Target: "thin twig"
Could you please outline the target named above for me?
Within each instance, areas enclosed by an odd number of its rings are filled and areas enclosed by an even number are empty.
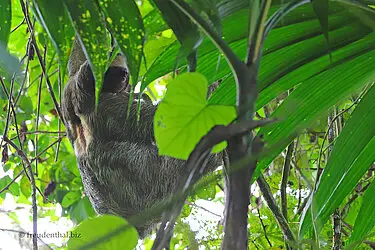
[[[26,167],[29,172],[30,182],[30,184],[32,188],[32,208],[33,228],[33,236],[37,236],[37,214],[36,193],[36,186],[34,176],[30,162],[23,151],[16,146],[13,142],[6,137],[4,137],[3,140],[16,150],[17,153],[25,163]],[[36,250],[38,249],[37,238],[38,237],[33,237],[33,249]]]
[[[351,104],[353,105],[351,105],[347,108],[338,113],[335,117],[334,116],[329,124],[328,129],[327,129],[325,134],[323,140],[320,150],[318,160],[318,169],[320,168],[321,162],[321,157],[322,157],[325,140],[326,140],[331,127],[332,127],[334,123],[338,117],[350,110],[353,107],[359,103],[359,102],[366,92],[366,90],[364,90],[359,96],[356,100],[356,101]]]
[[[310,195],[312,194],[308,195],[309,196],[305,197],[301,205],[299,206],[297,211],[294,217],[293,218],[293,219],[297,216],[301,214],[306,206],[310,198]]]
[[[222,216],[211,211],[206,208],[203,207],[195,204],[196,203],[186,202],[186,204],[190,205],[188,206],[192,206],[194,207],[202,210],[208,213],[210,213],[210,214],[215,216],[221,218]]]
[[[257,250],[259,250],[259,248],[256,243],[255,240],[251,240],[251,241]]]
[[[28,42],[26,48],[26,54],[24,58],[26,58],[26,60],[25,73],[22,81],[21,86],[16,97],[14,102],[14,106],[17,106],[19,99],[22,94],[28,75],[29,68],[30,62],[30,58],[33,56],[28,54],[33,50],[31,50],[32,44],[32,36],[34,32],[34,30],[31,30],[30,33],[30,37],[29,35]],[[35,20],[34,23],[35,25]]]
[[[263,220],[262,220],[259,208],[257,206],[257,211],[258,217],[260,221],[264,234],[265,237],[269,245],[269,247],[273,248],[272,247],[272,244],[269,239],[267,234],[266,227],[264,224]]]
[[[0,194],[1,194],[5,191],[7,191],[12,184],[24,173],[24,170],[22,169],[9,183],[0,190]]]
[[[62,65],[59,65],[58,78],[59,95],[60,102],[62,99],[62,80],[64,79],[62,79],[60,67]],[[60,150],[61,141],[57,143],[56,151],[55,156],[55,160],[54,158],[55,163],[57,162]],[[62,122],[59,118],[58,123],[58,129],[60,132],[61,128],[61,122]]]
[[[47,83],[47,88],[51,96],[55,108],[58,115],[63,122],[63,117],[57,100],[53,91],[52,85],[45,67],[43,63],[43,59],[37,44],[36,41],[34,34],[33,35],[32,40],[36,54],[37,54],[38,60]],[[23,0],[20,0],[20,3],[29,28],[29,30],[33,30],[33,26],[30,19],[28,9],[27,9]]]
[[[49,131],[38,130],[34,131],[30,131],[23,133],[26,134],[57,134],[59,136],[65,136],[66,132],[64,131]]]
[[[343,217],[345,216],[351,205],[356,199],[366,191],[369,186],[370,186],[371,182],[368,183],[358,191],[349,198],[347,203],[344,206],[341,213],[342,213]]]
[[[3,81],[1,79],[1,84],[3,89],[7,96],[8,100],[8,112],[6,125],[4,131],[3,137],[1,138],[0,145],[2,145],[3,138],[8,136],[7,135],[8,131],[10,122],[10,112],[12,112],[14,120],[16,132],[16,138],[17,138],[21,148],[22,151],[23,149],[23,145],[18,128],[17,117],[15,109],[15,105],[14,105],[12,96],[13,92],[14,84],[14,79],[15,75],[14,74],[11,81],[10,92],[8,96],[7,93],[5,85]],[[30,180],[30,178],[28,175],[24,162],[22,162],[22,166],[25,172],[28,179]]]
[[[26,171],[23,169],[5,186],[5,187],[0,190],[0,194],[5,191],[8,190],[11,185]],[[59,138],[59,139],[51,144],[42,151],[35,157],[30,160],[30,163],[33,163],[35,161],[50,148],[57,143],[59,143],[57,142],[63,139],[61,138]],[[43,193],[38,189],[39,192],[42,197],[43,195]]]
[[[8,97],[7,116],[6,121],[4,129],[3,136],[4,137],[0,138],[0,145],[2,145],[4,138],[5,137],[7,136],[10,122],[11,112],[11,107],[14,84],[14,81],[15,75],[14,73],[11,80],[10,91]],[[5,85],[1,77],[0,76],[2,86],[5,94],[6,93],[7,93]]]
[[[13,33],[14,32],[25,23],[25,18],[23,18],[23,19],[16,27],[12,29],[10,33]]]
[[[40,130],[39,129],[40,108],[41,98],[41,92],[43,80],[43,74],[41,74],[39,83],[37,95],[37,106],[36,125],[36,131]],[[37,132],[35,135],[35,156],[38,155],[38,148],[39,142],[38,144],[39,135]],[[44,50],[44,54],[43,63],[45,66],[46,55],[47,49],[47,45],[45,45]],[[35,164],[35,173],[37,177],[38,175],[38,161],[36,161]]]

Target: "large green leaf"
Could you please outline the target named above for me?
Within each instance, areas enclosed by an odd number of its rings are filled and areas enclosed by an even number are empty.
[[[72,40],[74,36],[74,30],[72,26],[62,0],[55,0],[51,5],[51,1],[45,0],[33,0],[39,21],[41,23],[48,34],[57,53],[61,67],[60,68],[63,77],[67,65],[70,49],[71,51]]]
[[[190,73],[188,74],[182,74],[168,84],[168,89],[165,97],[159,105],[154,118],[155,137],[159,150],[159,154],[172,156],[181,159],[187,159],[190,154],[203,136],[207,133],[216,125],[226,125],[233,121],[236,115],[234,107],[228,106],[212,105],[208,105],[206,99],[208,87],[208,83],[204,76],[198,73]]]
[[[295,43],[301,42],[312,37],[320,36],[321,30],[319,23],[310,5],[305,5],[296,9],[288,16],[283,19],[283,25],[271,32],[271,37],[267,39],[264,49],[264,54],[268,54],[280,48],[293,45]],[[244,59],[246,52],[248,30],[246,26],[238,25],[238,23],[248,23],[249,9],[240,10],[234,13],[229,13],[223,20],[222,24],[223,28],[222,33],[224,39],[235,51],[240,56]],[[220,60],[221,54],[215,50],[215,48],[209,39],[205,39],[200,47],[198,51],[198,63],[197,70],[206,76],[211,83],[228,74],[231,72],[229,67],[224,60]],[[149,83],[162,76],[174,70],[175,62],[169,58],[177,58],[180,47],[178,43],[176,42],[164,50],[153,62],[145,75],[141,90],[143,90]],[[230,84],[226,84],[219,88],[222,92],[214,95],[217,100],[212,103],[223,103],[233,105],[235,101],[236,90],[234,80]],[[330,17],[330,30],[334,30],[354,20],[352,16],[335,14]],[[284,60],[288,60],[286,65],[290,65],[289,71],[300,65],[300,62],[295,62],[296,53],[290,53],[287,57],[283,56],[277,61]],[[326,42],[322,38],[322,44],[320,42],[315,46],[312,40],[310,47],[319,48],[319,51],[309,51],[314,57],[321,56],[321,51],[326,52]],[[335,5],[329,10],[333,13],[338,13],[343,9]],[[338,39],[337,43],[345,43],[345,41],[356,39],[348,36],[343,39]],[[280,6],[276,5],[271,7],[271,13],[276,11]],[[278,67],[272,67],[273,71],[270,75],[274,74]],[[303,50],[305,46],[301,45],[299,49]],[[183,66],[185,62],[181,62],[180,66]],[[359,29],[358,33],[364,29]],[[293,58],[288,57],[293,56]]]
[[[106,239],[100,242],[96,245],[89,248],[92,249],[97,249],[108,250],[117,249],[130,250],[135,249],[138,242],[138,236],[137,232],[133,227],[129,225],[127,221],[120,217],[115,216],[111,215],[105,215],[90,219],[84,221],[74,229],[71,233],[72,237],[69,238],[68,245],[68,250],[78,249],[82,249],[100,238],[108,236]],[[125,229],[113,236],[109,236],[112,233],[117,230],[121,229],[121,227]]]
[[[359,241],[363,239],[371,230],[375,224],[375,213],[374,215],[375,207],[375,201],[374,197],[375,189],[375,182],[373,181],[368,188],[365,193],[363,197],[363,201],[362,205],[355,222],[349,241],[349,243]],[[375,150],[375,136],[372,140],[374,144],[372,150],[373,153]]]
[[[332,52],[332,63],[324,56],[318,58],[301,66],[275,81],[273,84],[263,90],[260,94],[257,101],[257,109],[259,109],[282,93],[308,79],[330,68],[338,65],[345,62],[352,57],[367,53],[370,49],[371,50],[375,48],[375,34],[372,33],[359,40],[349,44]]]
[[[165,30],[169,29],[169,28],[160,14],[160,12],[156,9],[155,9],[149,13],[145,16],[143,20],[145,28],[146,34],[149,38],[150,37]]]
[[[153,0],[153,2],[157,7],[160,11],[165,21],[175,34],[178,40],[182,44],[180,55],[182,57],[188,56],[188,57],[192,56],[192,59],[190,65],[195,70],[196,50],[202,40],[200,33],[197,26],[171,1],[159,0]]]
[[[12,16],[11,15],[11,0],[2,0],[0,3],[0,43],[3,43],[5,46],[8,42],[8,41],[10,33]]]
[[[138,80],[138,76],[143,52],[144,37],[145,33],[142,18],[136,3],[132,0],[110,0],[106,1],[99,1],[100,8],[102,9],[106,17],[106,21],[112,35],[116,40],[121,50],[127,58],[127,62],[132,78],[133,83],[136,84]],[[124,9],[126,9],[127,13],[126,15],[122,14]]]
[[[270,91],[266,88],[272,88],[272,96],[269,92],[261,93],[257,105],[258,109],[266,103],[276,97],[281,93],[298,84],[312,76],[321,72],[330,67],[330,62],[327,54],[327,45],[326,41],[319,31],[320,27],[318,20],[312,20],[279,28],[271,32],[264,46],[264,54],[261,62],[259,76],[259,84],[258,86],[260,91]],[[335,15],[330,17],[330,29],[331,45],[332,51],[356,42],[371,32],[371,30],[359,22],[341,15]],[[212,97],[210,102],[231,105],[235,104],[236,89],[235,82],[229,80],[224,84],[222,84]],[[198,66],[205,67],[206,71],[198,69],[201,73],[213,75],[215,70],[204,65],[213,64],[213,59],[203,57],[202,60],[207,59]],[[246,45],[245,41],[233,42],[232,47],[239,54],[245,54]],[[218,76],[222,77],[230,73],[226,65],[218,65]],[[349,58],[357,53],[354,51],[349,51],[346,56]],[[320,60],[313,65],[309,63],[319,58]],[[302,70],[305,74],[300,74]],[[367,49],[362,46],[363,50]]]
[[[108,53],[110,49],[108,38],[107,36],[105,22],[97,4],[93,1],[87,0],[63,0],[73,23],[75,29],[79,36],[78,38],[84,49],[83,49],[90,66],[94,74],[96,82],[96,95],[97,101],[102,84],[102,79],[108,65]]]
[[[327,42],[329,41],[328,32],[329,31],[328,26],[328,19],[329,1],[327,0],[312,0],[312,5],[315,12],[318,18],[322,28],[324,35],[326,38]]]
[[[196,11],[203,12],[208,18],[212,26],[216,31],[219,34],[221,34],[222,27],[221,26],[221,19],[219,15],[219,9],[217,5],[217,1],[215,0],[192,0],[191,3],[192,8],[196,10]],[[243,0],[240,0],[236,2],[243,2]]]
[[[222,0],[224,1],[218,3],[219,15],[223,23],[223,28],[222,32],[223,38],[229,41],[234,41],[242,38],[243,39],[247,36],[248,28],[237,24],[240,23],[247,23],[249,13],[248,9],[241,9],[249,4],[242,1],[233,1],[229,2]],[[176,62],[170,58],[177,58],[181,47],[177,41],[167,48],[163,50],[157,58],[153,61],[144,77],[141,88],[141,92],[145,89],[147,85],[159,77],[169,73],[175,69]],[[215,53],[211,55],[215,57],[216,63],[220,54],[216,52],[215,47],[207,37],[199,47],[199,57],[206,54],[215,51]],[[150,19],[157,18],[153,15],[145,18],[145,26],[146,30],[154,30],[153,25],[148,25],[148,23],[152,23]],[[179,66],[186,64],[186,61],[181,60]],[[198,58],[198,67],[202,60]],[[153,21],[158,23],[161,21],[155,20]],[[211,64],[210,67],[214,67],[216,66]]]
[[[375,160],[375,129],[371,129],[375,127],[375,87],[373,86],[367,93],[360,102],[350,118],[346,123],[342,131],[336,141],[330,157],[321,177],[319,185],[316,192],[313,197],[313,205],[314,217],[316,220],[316,229],[318,234],[326,221],[333,212],[342,202],[349,193],[353,190],[355,186]],[[304,233],[312,227],[311,218],[311,211],[307,211],[301,224],[300,234],[302,237]]]
[[[280,122],[261,128],[258,134],[263,134],[266,142],[273,150],[263,159],[259,162],[255,177],[259,176],[260,171],[267,167],[272,161],[291,141],[295,137],[296,133],[308,127],[311,123],[335,104],[363,86],[371,82],[375,79],[375,69],[373,68],[375,52],[374,50],[354,58],[331,69],[325,71],[305,81],[294,90],[291,94],[275,111],[271,117],[279,118]]]
[[[216,0],[215,13],[217,8],[218,15],[220,20],[222,20],[231,15],[237,12],[242,9],[246,9],[247,14],[248,12],[249,0],[239,0],[235,1],[229,0],[221,0],[217,1]],[[170,29],[165,22],[157,9],[153,10],[144,17],[144,22],[147,36],[149,37],[168,29]],[[193,3],[201,2],[198,0],[194,0]]]

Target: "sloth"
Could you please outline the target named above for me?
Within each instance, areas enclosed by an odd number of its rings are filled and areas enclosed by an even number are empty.
[[[140,115],[137,111],[138,101],[134,100],[131,105],[129,115],[128,108],[130,95],[129,88],[129,73],[124,56],[119,53],[105,73],[97,108],[95,108],[95,80],[78,38],[76,39],[73,46],[68,65],[69,79],[65,87],[62,102],[62,113],[68,137],[74,149],[85,192],[97,214],[112,214],[128,219],[145,211],[170,197],[189,172],[185,167],[185,161],[165,156],[160,156],[155,142],[153,120],[157,106],[152,104],[151,100],[145,98],[141,99]],[[140,223],[133,223],[141,238],[150,233],[161,219],[161,215]],[[220,154],[209,156],[206,173],[213,170],[222,163]]]

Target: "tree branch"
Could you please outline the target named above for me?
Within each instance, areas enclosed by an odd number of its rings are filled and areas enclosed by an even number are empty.
[[[257,183],[259,187],[268,206],[277,222],[284,236],[285,241],[288,242],[295,242],[295,238],[288,224],[288,223],[279,209],[273,196],[269,186],[265,179],[263,175],[262,175],[257,179]]]
[[[284,162],[282,177],[282,180],[280,185],[281,199],[281,206],[283,215],[286,220],[288,220],[287,200],[286,189],[287,187],[288,177],[289,179],[291,160],[292,156],[294,147],[294,143],[292,142],[288,147]]]

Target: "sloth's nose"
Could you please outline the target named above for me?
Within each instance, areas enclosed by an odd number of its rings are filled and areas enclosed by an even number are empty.
[[[128,72],[126,68],[121,68],[120,73],[121,76],[125,78],[128,76]]]

